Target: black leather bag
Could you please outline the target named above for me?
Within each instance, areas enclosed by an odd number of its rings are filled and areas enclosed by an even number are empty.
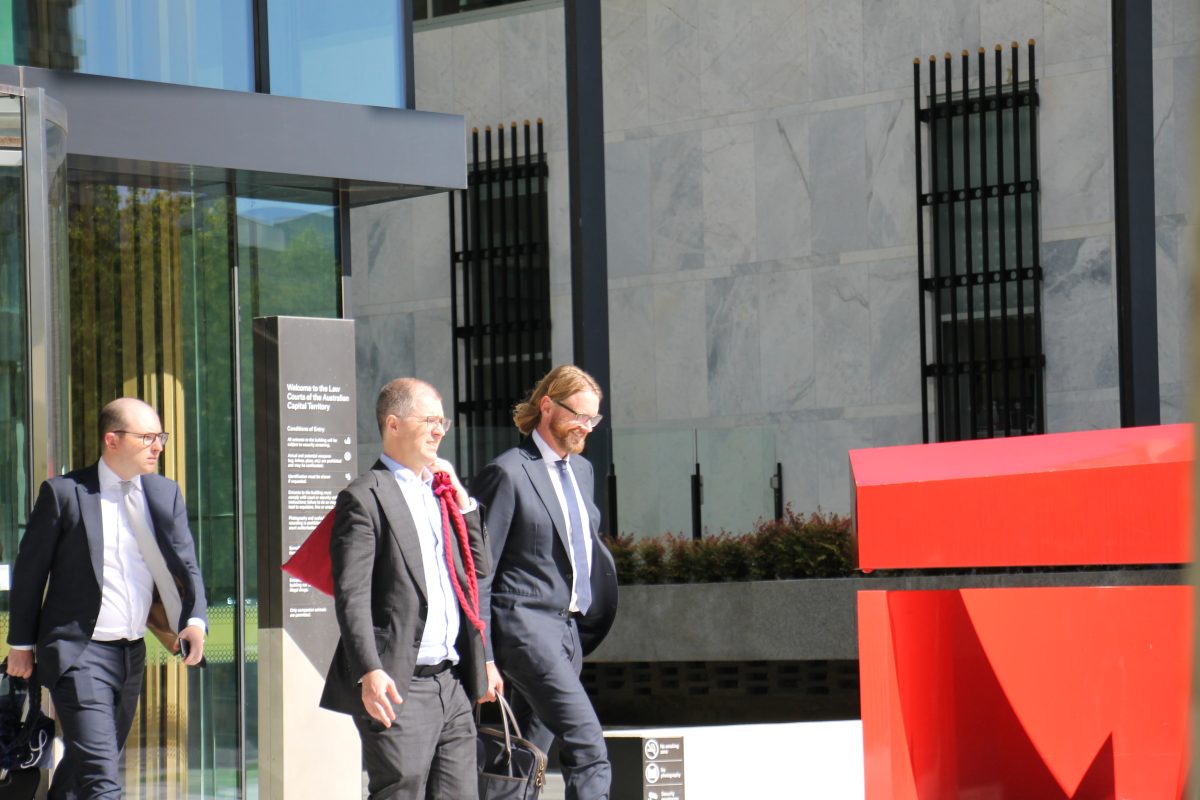
[[[479,727],[477,737],[477,755],[479,774],[479,800],[537,800],[545,783],[547,756],[537,747],[523,738],[511,709],[504,697],[498,696],[501,712],[503,730]]]
[[[52,761],[52,748],[55,730],[53,720],[43,714],[41,708],[41,689],[36,679],[36,672],[28,680],[11,677],[6,672],[7,660],[0,661],[0,800],[32,800],[40,782],[39,770],[49,769]]]

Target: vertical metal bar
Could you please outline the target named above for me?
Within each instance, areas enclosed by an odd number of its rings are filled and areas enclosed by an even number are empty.
[[[610,460],[607,478],[608,498],[607,516],[609,532],[612,538],[616,538],[620,533],[619,522],[618,496],[617,492],[618,488],[614,462]],[[611,437],[612,432],[610,427],[606,432]],[[611,443],[608,452],[614,452]]]
[[[506,428],[503,411],[508,403],[507,377],[508,361],[510,353],[508,332],[509,302],[507,273],[509,268],[508,247],[508,172],[505,124],[501,121],[497,127],[497,138],[498,152],[493,187],[499,186],[499,201],[496,205],[497,228],[496,259],[496,279],[491,289],[495,312],[493,321],[496,350],[493,357],[493,380],[496,387],[494,407],[494,412],[497,428]]]
[[[942,203],[939,179],[939,141],[937,119],[941,111],[937,96],[937,58],[932,54],[929,58],[929,74],[930,94],[929,117],[931,177],[932,250],[932,282],[934,347],[935,401],[939,442],[947,439],[946,417],[945,364],[945,354],[943,350],[942,323],[941,227],[941,211]]]
[[[980,46],[978,52],[978,65],[980,106],[981,110],[979,130],[980,139],[979,156],[980,184],[982,192],[982,256],[981,275],[983,288],[985,353],[983,363],[986,392],[984,409],[986,414],[989,439],[995,436],[993,367],[994,357],[992,337],[991,298],[992,288],[990,264],[990,245],[989,236],[990,198],[993,192],[988,180],[987,133],[989,117],[989,102],[986,89],[986,67],[985,48]]]
[[[485,210],[488,271],[486,285],[488,304],[487,318],[488,346],[489,393],[487,407],[489,411],[489,425],[494,429],[503,426],[498,414],[499,402],[499,356],[500,333],[498,322],[497,260],[499,251],[496,212],[497,177],[500,171],[493,159],[493,140],[491,126],[486,126],[485,131],[485,154],[488,194]],[[503,143],[503,127],[501,123],[498,139]]]
[[[1036,433],[1045,433],[1044,380],[1041,295],[1043,286],[1040,241],[1040,183],[1038,163],[1037,114],[1039,105],[1036,83],[1035,39],[1028,40],[1028,72],[1029,76],[1028,113],[1030,158],[1030,178],[1029,185],[1031,225],[1032,290],[1034,307],[1033,333],[1034,337],[1034,369]]]
[[[537,248],[541,246],[536,237],[537,222],[534,210],[534,175],[535,165],[531,145],[531,122],[526,118],[523,127],[525,194],[525,238],[524,255],[519,281],[521,285],[520,296],[522,327],[523,332],[521,337],[522,369],[520,377],[520,390],[522,394],[531,389],[535,378],[534,345],[533,276],[533,266],[537,257]]]
[[[777,462],[775,472],[771,480],[771,484],[773,492],[774,508],[774,518],[782,521],[784,514],[783,470],[781,462]]]
[[[971,180],[970,139],[970,121],[974,113],[969,88],[969,52],[965,48],[961,54],[963,106],[963,160],[964,212],[965,280],[967,308],[968,361],[967,382],[967,399],[969,406],[969,424],[967,438],[974,439],[978,431],[977,418],[977,393],[976,380],[978,373],[976,358],[975,335],[976,319],[974,307],[975,280],[973,255],[974,239],[972,232],[972,221],[976,189]]]
[[[404,95],[402,107],[410,110],[415,109],[415,91],[413,31],[413,7],[412,0],[399,0],[400,4],[399,15],[399,41],[401,45],[403,63],[401,67],[403,74]]]
[[[506,403],[505,412],[520,399],[521,388],[519,378],[520,352],[520,318],[522,313],[519,297],[522,230],[520,209],[519,176],[517,125],[515,120],[510,122],[510,161],[509,178],[511,187],[508,194],[511,202],[511,238],[505,276],[506,307],[508,311],[508,323],[506,331],[506,387],[505,391]]]
[[[1013,79],[1012,98],[1013,150],[1013,173],[1012,192],[1014,200],[1014,225],[1015,269],[1009,273],[1016,283],[1017,299],[1017,332],[1018,382],[1022,416],[1019,427],[1019,434],[1027,433],[1024,416],[1027,412],[1024,401],[1027,378],[1027,354],[1025,346],[1025,330],[1024,281],[1023,273],[1024,259],[1022,212],[1021,171],[1020,99],[1019,76],[1019,55],[1017,42],[1012,41],[1010,59]]]
[[[269,45],[269,25],[268,0],[252,0],[252,29],[254,52],[254,92],[270,95],[271,90]]]
[[[542,118],[537,119],[537,133],[539,204],[538,220],[540,258],[537,283],[539,296],[538,313],[539,314],[541,365],[546,367],[552,362],[551,343],[551,325],[549,295],[549,255],[547,177],[544,144],[544,131]]]
[[[692,540],[700,540],[702,536],[703,479],[699,462],[696,462],[694,472],[691,477],[691,500],[692,522]]]
[[[461,386],[459,370],[459,307],[458,274],[458,253],[466,249],[459,246],[459,232],[456,224],[455,203],[460,201],[461,191],[450,191],[448,195],[448,212],[451,317],[451,348],[453,405],[450,416],[457,423],[461,423],[460,412]],[[465,466],[462,459],[462,436],[457,434],[454,438],[454,464],[461,473]],[[462,429],[460,424],[458,426],[460,434]]]
[[[956,220],[958,190],[956,186],[954,163],[954,137],[953,132],[955,112],[952,96],[952,57],[948,51],[944,56],[946,139],[947,194],[948,261],[949,273],[947,283],[950,300],[951,323],[949,329],[951,396],[953,400],[954,439],[963,439],[960,388],[960,368],[958,294],[957,251],[958,242]]]
[[[914,92],[915,183],[916,189],[917,261],[919,330],[920,334],[920,350],[919,365],[920,369],[922,438],[923,443],[929,443],[928,378],[925,373],[927,362],[927,332],[925,282],[924,221],[924,201],[921,129],[921,93],[920,58],[914,58],[913,66]]]
[[[997,234],[999,247],[997,276],[1000,290],[1001,316],[1001,373],[1004,401],[1002,407],[1005,437],[1011,435],[1011,390],[1009,352],[1009,320],[1007,307],[1006,246],[1007,232],[1005,221],[1006,192],[1005,185],[1003,136],[1004,118],[1003,109],[1004,101],[1003,92],[1002,45],[995,44],[994,68],[996,84],[996,117],[997,125],[996,146],[998,201],[998,219]]]
[[[470,227],[472,235],[472,255],[470,289],[471,296],[470,315],[467,336],[471,343],[468,365],[468,393],[471,403],[471,462],[473,466],[483,463],[480,459],[484,436],[485,416],[483,412],[483,368],[484,346],[482,320],[483,266],[482,195],[487,178],[480,159],[480,137],[477,127],[473,132],[473,157],[475,185],[471,194],[472,210]]]
[[[335,244],[340,276],[338,284],[339,294],[339,314],[342,319],[350,319],[354,317],[353,288],[353,265],[351,247],[352,242],[351,227],[350,200],[349,193],[344,186],[340,186],[335,194],[336,200],[337,226],[335,230]]]

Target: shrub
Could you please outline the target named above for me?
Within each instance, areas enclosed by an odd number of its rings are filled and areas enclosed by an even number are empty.
[[[832,514],[812,513],[806,516],[793,512],[789,505],[781,519],[759,520],[751,533],[737,535],[724,531],[695,540],[680,534],[637,540],[630,535],[619,536],[610,543],[621,584],[691,583],[846,576],[853,572],[853,547],[850,535],[850,518]]]

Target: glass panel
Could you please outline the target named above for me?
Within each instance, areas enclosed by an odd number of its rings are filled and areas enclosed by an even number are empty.
[[[0,96],[0,475],[6,476],[0,485],[0,590],[0,643],[7,640],[9,595],[7,591],[10,573],[30,503],[28,433],[28,379],[26,359],[27,338],[25,227],[21,107],[19,98]]]
[[[52,0],[34,0],[18,4],[13,14],[17,44],[15,54],[17,63],[93,74],[246,91],[254,89],[254,72],[251,0],[81,0],[70,4]]]
[[[340,272],[337,260],[335,198],[331,192],[288,191],[285,199],[273,199],[269,189],[252,198],[239,198],[236,205],[237,217],[241,377],[239,388],[242,403],[243,483],[243,503],[245,542],[246,649],[247,681],[246,757],[251,796],[257,796],[258,750],[257,685],[258,669],[256,490],[253,353],[253,318],[261,316],[284,315],[334,318],[339,315]]]
[[[357,0],[352,3],[331,3],[324,0],[272,0],[268,3],[271,92],[275,94],[378,106],[405,107],[404,48],[410,45],[405,36],[406,25],[400,14],[402,4],[394,0]]]

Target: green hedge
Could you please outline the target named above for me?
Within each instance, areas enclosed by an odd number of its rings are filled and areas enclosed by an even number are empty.
[[[698,583],[759,580],[841,577],[853,574],[853,545],[850,533],[850,518],[832,514],[813,513],[806,516],[794,513],[789,506],[781,520],[760,520],[752,532],[739,535],[724,531],[695,540],[680,534],[636,540],[630,535],[618,536],[610,545],[616,564],[619,582],[624,585],[641,584]]]

